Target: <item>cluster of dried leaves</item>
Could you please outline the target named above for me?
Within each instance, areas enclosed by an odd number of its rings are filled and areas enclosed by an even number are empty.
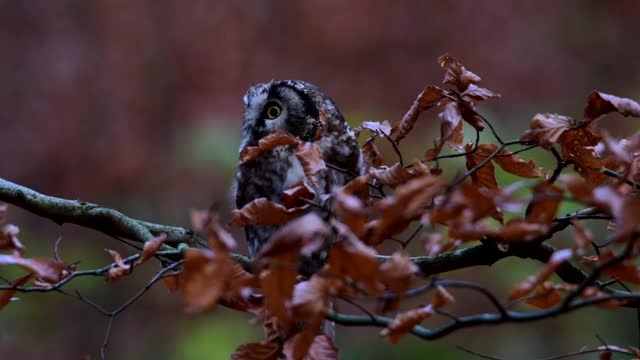
[[[162,279],[170,292],[183,291],[186,312],[197,313],[212,310],[217,304],[255,315],[265,328],[265,341],[241,345],[233,355],[233,359],[276,359],[283,354],[290,359],[336,359],[339,351],[326,333],[326,319],[336,312],[341,298],[353,302],[375,298],[379,314],[394,314],[393,320],[386,324],[380,334],[393,343],[455,300],[444,286],[436,286],[429,304],[400,310],[406,295],[424,275],[404,248],[415,238],[422,241],[424,253],[418,255],[433,258],[473,241],[495,245],[499,251],[508,252],[513,245],[540,244],[570,224],[575,230],[573,246],[555,251],[539,272],[515,285],[505,301],[521,301],[538,308],[569,307],[574,299],[605,299],[594,303],[603,307],[620,307],[626,301],[611,296],[607,288],[594,282],[602,272],[618,280],[640,285],[640,269],[632,260],[640,249],[636,242],[640,228],[640,175],[639,171],[640,133],[619,140],[597,128],[597,120],[611,112],[640,118],[640,106],[631,100],[596,92],[589,96],[581,121],[557,114],[536,114],[527,130],[516,140],[504,142],[494,133],[497,144],[466,143],[463,134],[464,122],[478,132],[491,125],[475,110],[478,102],[501,96],[479,85],[481,78],[446,54],[437,60],[445,72],[443,86],[428,85],[419,95],[400,122],[363,122],[356,133],[369,132],[362,146],[367,171],[324,197],[314,194],[315,174],[322,169],[340,170],[325,163],[313,142],[304,142],[286,133],[275,132],[241,153],[241,162],[252,161],[280,146],[294,146],[309,183],[300,183],[283,192],[279,203],[261,197],[234,212],[228,226],[283,225],[251,263],[239,262],[233,253],[237,243],[214,213],[193,211],[192,218],[195,229],[208,238],[208,248],[186,248],[182,272]],[[22,258],[24,248],[17,239],[17,227],[5,224],[0,233],[0,249],[14,252],[10,255],[0,255],[0,265],[15,264],[32,273],[11,283],[20,286],[31,280],[46,287],[59,282],[76,271],[59,260]],[[398,143],[408,136],[422,113],[436,107],[441,136],[427,149],[424,158],[405,166]],[[603,245],[594,245],[593,236],[582,222],[580,213],[560,219],[556,215],[562,202],[571,200],[592,208],[590,214],[609,221],[610,236]],[[110,282],[130,273],[132,268],[150,258],[162,246],[163,236],[146,243],[140,258],[126,261],[115,251],[107,250],[115,262],[105,275]],[[579,260],[595,276],[583,285],[552,281],[552,275],[569,262],[575,266]],[[522,151],[538,146],[553,153],[557,161],[557,168],[545,170],[507,147],[520,146]],[[326,264],[308,278],[299,274],[300,260],[320,250],[330,241]],[[437,166],[441,158],[465,157],[467,171],[453,173]],[[393,147],[399,162],[386,165],[375,141],[388,141]],[[400,242],[403,248],[386,257],[378,253],[377,246],[388,240]],[[500,185],[494,164],[523,180]],[[8,302],[16,290],[0,290],[0,308]],[[397,239],[413,227],[419,227],[405,242]],[[380,326],[373,314],[362,308],[371,318],[370,326]],[[571,164],[577,173],[559,176]],[[445,144],[453,151],[442,156]],[[598,252],[588,255],[593,246]],[[505,212],[513,215],[505,221]]]

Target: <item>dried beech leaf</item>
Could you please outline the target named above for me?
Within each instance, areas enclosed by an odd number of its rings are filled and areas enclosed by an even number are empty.
[[[295,154],[297,158],[301,164],[306,177],[315,185],[316,184],[315,175],[320,171],[326,169],[326,165],[318,148],[314,143],[306,142],[299,144],[295,150]]]
[[[139,265],[149,259],[160,249],[167,237],[167,236],[164,232],[158,236],[150,240],[145,242],[143,247],[143,251],[140,258],[134,263],[134,267],[135,266]]]
[[[337,217],[342,223],[346,224],[357,237],[363,236],[365,229],[365,225],[368,219],[368,216],[364,205],[362,201],[359,197],[350,194],[345,191],[344,188],[334,188],[333,195],[335,212]]]
[[[546,114],[536,114],[530,124],[530,130],[528,130],[521,136],[521,140],[537,144],[548,150],[555,144],[558,143],[562,135],[571,127],[575,125],[575,121],[568,117],[556,114],[544,113]]]
[[[15,255],[19,256],[23,253],[25,249],[23,245],[19,240],[17,236],[19,232],[19,228],[16,226],[11,224],[7,224],[0,227],[0,251],[6,250],[13,251]],[[1,224],[4,221],[0,221]],[[5,219],[0,219],[1,220]]]
[[[527,162],[517,155],[516,154],[512,154],[504,148],[492,161],[499,165],[503,170],[512,174],[525,178],[536,178],[545,176],[546,174],[542,168],[536,166],[533,160]]]
[[[277,360],[280,352],[279,345],[275,343],[269,342],[262,342],[260,343],[252,343],[244,344],[238,347],[231,356],[230,360]]]
[[[326,335],[322,334],[315,337],[304,360],[335,360],[339,359],[339,349],[335,345],[330,337]]]
[[[379,167],[382,165],[383,161],[382,155],[377,147],[373,141],[368,141],[362,146],[362,151],[363,159],[367,169]]]
[[[162,278],[163,283],[165,286],[168,292],[172,294],[177,292],[178,291],[183,288],[182,282],[183,284],[182,276],[180,275],[176,275],[172,276],[167,276]]]
[[[259,276],[260,284],[264,297],[264,305],[267,310],[277,318],[280,329],[285,332],[289,331],[292,325],[293,320],[286,306],[292,298],[293,290],[296,282],[298,257],[294,252],[287,254],[283,254],[273,261],[277,261],[277,265],[262,271]]]
[[[374,249],[366,245],[355,236],[346,225],[337,222],[333,222],[339,234],[338,240],[330,249],[328,272],[336,275],[340,277],[362,283],[369,294],[377,294],[379,291],[377,280],[377,276],[379,263],[376,257],[377,253]]]
[[[276,257],[282,254],[294,253],[297,256],[300,251],[305,247],[306,252],[311,252],[321,246],[324,241],[331,233],[327,224],[315,213],[309,213],[290,222],[276,232],[265,246],[263,246],[258,255],[258,258],[263,258]]]
[[[558,290],[554,287],[552,283],[548,282],[545,282],[536,288],[535,297],[534,297],[526,301],[526,303],[532,306],[543,309],[547,309],[552,307],[560,303],[563,299]]]
[[[509,296],[509,300],[516,300],[526,295],[535,289],[539,285],[546,281],[560,266],[573,257],[574,253],[572,249],[561,249],[563,250],[558,250],[553,253],[550,258],[540,271],[534,276],[530,276],[524,281],[516,285]]]
[[[640,104],[628,98],[623,98],[595,91],[589,97],[584,112],[585,121],[592,121],[605,114],[611,112],[617,112],[625,116],[640,117]]]
[[[282,202],[286,208],[302,207],[308,204],[305,200],[310,200],[314,199],[315,195],[314,191],[307,184],[303,182],[299,182],[290,188],[283,191],[282,194]]]
[[[443,84],[449,84],[456,87],[459,92],[465,92],[470,85],[479,83],[482,80],[479,76],[468,70],[460,63],[447,54],[446,54],[439,57],[437,60],[440,65],[446,72],[443,80]]]
[[[187,249],[184,253],[184,267],[182,275],[185,305],[185,311],[189,313],[196,313],[212,309],[217,303],[227,286],[231,273],[233,262],[230,257],[228,251],[205,249]]]
[[[398,251],[393,254],[390,259],[381,264],[379,268],[378,275],[379,280],[389,289],[395,294],[395,298],[385,304],[383,311],[386,312],[391,311],[395,311],[400,301],[404,298],[405,292],[409,289],[410,285],[419,269],[412,261],[409,255],[403,251]]]
[[[384,120],[382,123],[378,122],[363,122],[361,126],[362,128],[370,131],[377,136],[383,137],[386,136],[390,136],[392,128],[388,121]]]
[[[573,225],[575,232],[575,243],[578,248],[583,249],[587,248],[591,246],[593,240],[593,236],[590,230],[586,228],[580,220],[576,218],[571,219],[571,224]]]
[[[280,146],[284,146],[297,144],[301,141],[294,136],[280,131],[275,133],[270,134],[260,140],[257,147],[249,146],[242,149],[239,162],[241,164],[254,160],[264,153],[270,151],[274,148]]]
[[[535,185],[533,189],[533,197],[529,206],[526,218],[528,222],[550,225],[554,220],[558,209],[562,200],[563,190],[556,186],[546,182],[542,182]]]
[[[412,130],[420,114],[432,107],[439,101],[445,97],[446,91],[436,86],[427,86],[418,96],[410,108],[404,116],[397,127],[394,127],[395,138],[395,142],[398,143]]]
[[[257,225],[275,225],[285,223],[293,219],[306,212],[310,205],[299,207],[289,209],[282,205],[271,201],[266,198],[258,198],[247,204],[240,209],[236,209],[232,210],[233,216],[228,225],[231,227],[237,227]]]
[[[9,290],[0,290],[0,310],[10,303],[17,290],[7,289]],[[15,286],[22,286],[34,277],[33,273],[27,275],[23,276],[14,280],[10,282],[10,285]]]
[[[431,302],[433,309],[437,309],[441,307],[445,306],[451,303],[455,302],[455,299],[443,286],[439,285],[436,287],[436,291]]]
[[[460,95],[464,100],[468,102],[473,103],[484,100],[492,99],[501,97],[501,95],[493,92],[485,88],[481,88],[474,84],[470,84],[466,90]]]
[[[497,189],[498,185],[496,180],[494,167],[491,161],[487,161],[483,166],[471,173],[471,178],[474,185],[490,189]],[[497,150],[497,145],[493,144],[480,144],[476,152],[470,152],[473,148],[472,144],[465,145],[466,157],[466,166],[468,170],[471,170],[487,159],[487,157],[482,155],[489,155]]]
[[[232,262],[231,268],[228,277],[227,285],[219,301],[220,305],[240,311],[245,312],[258,308],[262,306],[262,298],[257,296],[253,293],[253,289],[257,288],[259,285],[258,279],[254,275],[249,273],[237,262]]]
[[[399,163],[397,163],[388,169],[387,167],[381,168],[373,168],[369,170],[370,175],[381,183],[394,189],[398,185],[402,184],[415,177],[418,176],[407,169]]]
[[[431,304],[429,305],[398,314],[389,325],[389,326],[381,331],[380,335],[388,338],[388,339],[392,344],[396,344],[400,338],[422,322],[433,315],[433,308]]]
[[[64,277],[65,264],[56,261],[52,259],[40,257],[30,258],[24,258],[17,256],[0,254],[0,265],[15,265],[35,274],[36,277],[50,283],[56,283]]]

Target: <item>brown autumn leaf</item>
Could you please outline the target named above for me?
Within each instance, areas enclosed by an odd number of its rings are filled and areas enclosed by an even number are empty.
[[[383,161],[382,155],[377,147],[373,141],[368,141],[363,145],[362,150],[363,159],[366,166],[365,168],[368,169],[379,167],[382,165]]]
[[[316,213],[310,213],[289,223],[275,233],[270,240],[260,251],[257,258],[266,261],[268,268],[260,273],[260,283],[264,296],[264,304],[267,310],[278,319],[281,329],[288,331],[293,322],[288,310],[287,305],[291,299],[298,272],[298,260],[299,254],[309,254],[319,248],[330,234],[330,229]]]
[[[392,344],[396,344],[402,336],[409,332],[417,325],[433,315],[433,307],[430,303],[429,305],[410,310],[406,312],[398,314],[390,324],[386,328],[381,331],[380,335],[386,337]]]
[[[253,293],[253,289],[257,288],[259,285],[258,279],[252,274],[247,272],[240,264],[234,261],[232,263],[228,278],[227,284],[219,301],[220,305],[240,311],[245,312],[262,307],[262,298]]]
[[[600,136],[594,134],[588,126],[572,128],[563,133],[560,139],[560,143],[562,148],[562,158],[566,161],[572,161],[577,172],[589,182],[597,185],[605,181],[608,177],[601,172],[603,166],[603,162],[596,151],[596,147],[601,140]]]
[[[20,267],[29,272],[34,273],[37,278],[49,283],[56,283],[61,280],[65,275],[65,264],[64,264],[52,259],[42,257],[28,258],[24,258],[13,255],[0,254],[0,266],[5,265],[15,265]]]
[[[167,276],[163,277],[162,280],[164,285],[169,293],[172,294],[178,292],[181,288],[182,290],[183,284],[182,276],[180,273],[179,275]]]
[[[319,172],[326,169],[326,165],[318,148],[314,143],[306,142],[301,142],[295,150],[295,154],[302,166],[305,175],[313,185],[317,185],[315,175]]]
[[[433,297],[431,302],[433,309],[437,309],[441,307],[445,306],[451,303],[455,302],[455,298],[447,291],[445,287],[439,285],[436,287],[436,291]]]
[[[399,163],[397,163],[391,167],[372,168],[368,171],[374,179],[378,180],[380,184],[386,185],[392,188],[394,188],[399,185],[403,184],[412,179],[422,175],[424,175],[415,171],[411,171]]]
[[[336,275],[336,276],[357,282],[362,283],[369,294],[376,294],[380,292],[377,280],[377,276],[379,263],[376,257],[377,253],[373,248],[366,245],[355,236],[347,226],[334,220],[333,224],[338,232],[338,239],[335,244],[331,247],[329,257],[328,272]]]
[[[437,59],[438,62],[445,71],[445,76],[443,80],[443,84],[449,84],[455,87],[460,92],[466,91],[470,84],[478,84],[481,80],[481,78],[472,72],[467,70],[463,65],[447,54],[444,54]]]
[[[441,176],[427,174],[411,180],[397,187],[394,196],[388,196],[375,204],[374,209],[380,216],[367,224],[367,236],[363,237],[363,241],[370,245],[377,245],[389,237],[404,231],[411,222],[420,218],[426,206],[430,204],[435,196],[447,185]]]
[[[240,209],[236,209],[232,210],[233,216],[228,225],[231,227],[237,227],[259,225],[275,225],[285,223],[293,219],[306,212],[310,205],[292,208],[287,208],[282,205],[269,200],[266,198],[258,198],[247,204]]]
[[[590,247],[592,243],[593,239],[593,235],[591,231],[585,227],[583,223],[577,218],[572,218],[574,219],[569,220],[574,228],[575,234],[575,241],[576,247],[580,249],[584,249]]]
[[[17,290],[8,289],[6,290],[0,290],[0,310],[10,303]],[[27,282],[35,276],[32,274],[28,274],[10,282],[10,285],[15,286],[23,286]]]
[[[463,135],[462,116],[458,104],[452,101],[448,101],[441,112],[438,115],[441,125],[441,136],[436,140],[435,145],[436,155],[440,153],[443,145],[446,144],[453,149],[457,151],[462,151]]]
[[[533,196],[528,209],[526,217],[526,220],[533,223],[544,224],[551,224],[554,220],[558,209],[562,200],[563,190],[556,186],[547,182],[542,182],[537,184],[533,188]]]
[[[292,337],[288,339],[285,343],[283,347],[283,354],[285,355],[285,359],[290,360],[300,360],[307,359],[307,355],[313,342],[318,335],[319,337],[319,327],[315,328],[312,328],[308,326],[305,330],[296,334]]]
[[[530,130],[528,130],[521,136],[520,140],[530,142],[539,145],[548,150],[555,144],[558,143],[562,135],[570,128],[576,125],[575,120],[565,116],[557,114],[544,113],[544,114],[539,113],[534,116],[530,124]]]
[[[601,92],[595,91],[588,98],[584,111],[584,115],[585,121],[589,122],[598,118],[602,115],[612,112],[617,112],[625,116],[640,117],[640,104],[628,98],[622,98],[612,95],[606,94]]]
[[[143,251],[140,257],[134,264],[134,266],[137,266],[151,258],[156,252],[160,249],[167,237],[167,233],[163,233],[158,236],[150,240],[145,242],[143,247]]]
[[[373,134],[380,137],[390,136],[392,128],[388,121],[386,120],[381,123],[379,122],[375,122],[371,121],[362,123],[361,128],[368,130]]]
[[[229,252],[222,249],[213,250],[209,249],[195,249],[189,248],[184,251],[184,265],[181,279],[184,291],[185,311],[189,313],[194,313],[206,311],[212,309],[218,302],[227,286],[233,267],[233,262],[229,256]]]
[[[316,336],[313,341],[305,358],[305,360],[335,360],[339,359],[339,349],[335,345],[330,337],[326,335],[322,334]]]
[[[17,236],[19,232],[19,228],[16,226],[11,224],[7,224],[0,227],[0,251],[7,250],[13,251],[15,255],[19,256],[23,253],[25,249],[23,245],[19,240]]]
[[[365,227],[368,220],[367,212],[365,206],[360,198],[347,192],[344,187],[342,188],[334,188],[332,195],[333,197],[333,205],[337,219],[348,226],[355,235],[359,238],[364,235]]]
[[[545,171],[541,168],[536,166],[533,160],[527,162],[517,155],[512,153],[505,149],[502,149],[497,156],[492,159],[492,161],[499,165],[506,172],[525,178],[533,178],[542,177],[546,175]]]
[[[545,281],[540,285],[536,289],[535,296],[527,300],[526,303],[532,306],[542,309],[547,309],[552,307],[560,303],[563,299],[558,290],[553,283]]]
[[[470,103],[474,103],[480,101],[491,99],[500,98],[501,95],[493,92],[485,88],[481,88],[474,84],[469,84],[468,88],[463,92],[461,94],[462,99]]]
[[[404,298],[405,292],[409,289],[410,285],[419,269],[412,261],[410,256],[404,251],[398,251],[393,254],[390,259],[381,264],[377,273],[379,280],[396,296],[391,300],[384,304],[383,312],[395,311],[400,301]]]
[[[104,249],[112,258],[115,264],[113,265],[105,275],[105,280],[108,282],[113,282],[126,275],[129,273],[131,266],[125,262],[123,258],[117,251],[109,249]]]
[[[301,282],[295,285],[292,299],[289,306],[294,317],[300,321],[303,319],[312,324],[321,324],[327,312],[329,305],[329,296],[340,282],[338,279],[332,279],[314,274],[309,280]]]
[[[277,360],[280,352],[280,348],[278,344],[271,342],[261,342],[259,343],[249,343],[241,345],[234,351],[230,358],[232,360]]]
[[[288,189],[284,190],[282,193],[282,202],[286,208],[291,208],[300,207],[304,206],[308,204],[305,200],[310,200],[314,199],[315,195],[314,191],[307,184],[303,182],[298,182]]]
[[[315,213],[309,213],[290,222],[276,232],[260,251],[257,258],[272,258],[284,254],[293,253],[297,256],[299,253],[308,254],[320,247],[328,236],[330,236],[331,232],[327,224]]]
[[[584,299],[589,299],[603,297],[610,295],[611,294],[606,293],[596,286],[589,286],[583,290],[583,291],[579,296]],[[594,305],[602,308],[606,308],[610,309],[619,307],[625,304],[627,302],[624,300],[620,300],[612,299],[606,301],[600,302]]]
[[[257,147],[253,146],[248,146],[242,149],[239,162],[241,164],[254,160],[264,153],[270,151],[275,147],[291,145],[300,143],[299,139],[292,135],[280,131],[268,135],[260,140]]]
[[[536,275],[528,277],[526,280],[516,285],[510,294],[508,298],[510,301],[518,299],[526,295],[532,291],[538,286],[544,282],[564,263],[573,257],[574,253],[572,249],[563,249],[555,251],[547,262],[543,267]]]
[[[487,161],[486,163],[471,173],[471,178],[474,185],[490,189],[497,189],[498,185],[496,180],[494,167],[491,161]],[[477,151],[471,152],[473,148],[473,144],[468,144],[465,146],[466,156],[466,168],[470,171],[487,159],[486,155],[492,154],[495,150],[495,144],[483,144],[479,145]],[[490,150],[494,147],[494,151]]]
[[[533,240],[541,236],[546,234],[549,229],[549,225],[541,223],[531,222],[525,219],[512,219],[504,224],[502,227],[494,231],[488,231],[487,235],[498,237],[507,242],[524,242]]]
[[[447,91],[435,86],[429,86],[426,87],[417,97],[408,111],[403,117],[399,124],[394,126],[395,142],[398,143],[412,130],[420,114],[437,104],[437,102],[444,98]]]

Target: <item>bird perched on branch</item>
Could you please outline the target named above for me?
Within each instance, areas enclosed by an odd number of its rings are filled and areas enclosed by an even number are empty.
[[[282,132],[294,136],[302,142],[312,143],[317,147],[324,162],[332,166],[321,170],[311,179],[306,175],[302,165],[295,153],[295,146],[288,145],[276,147],[262,154],[253,161],[242,163],[238,166],[233,192],[237,209],[258,198],[265,198],[281,204],[281,195],[283,191],[302,181],[316,192],[316,200],[330,192],[332,187],[343,185],[355,176],[360,174],[362,159],[356,136],[330,97],[315,86],[306,82],[294,80],[285,80],[258,84],[249,88],[244,98],[245,109],[244,113],[243,134],[244,138],[240,147],[240,154],[247,147],[259,145],[259,141],[271,134]],[[280,226],[254,226],[244,227],[251,255],[254,256]]]

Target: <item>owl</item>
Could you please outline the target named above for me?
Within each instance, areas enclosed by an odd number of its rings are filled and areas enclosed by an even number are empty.
[[[256,160],[240,164],[237,169],[233,191],[236,207],[240,208],[255,199],[263,197],[275,202],[281,203],[281,192],[302,181],[315,190],[317,199],[331,191],[332,187],[343,185],[361,172],[362,157],[355,134],[338,109],[332,99],[317,87],[304,81],[291,80],[275,81],[258,84],[249,88],[244,98],[243,140],[240,146],[240,154],[246,146],[257,146],[260,139],[277,131],[285,132],[307,142],[314,142],[326,163],[332,165],[316,174],[315,181],[311,181],[306,176],[292,146],[281,146],[259,156]],[[245,228],[250,253],[253,258],[280,226],[253,226]]]

